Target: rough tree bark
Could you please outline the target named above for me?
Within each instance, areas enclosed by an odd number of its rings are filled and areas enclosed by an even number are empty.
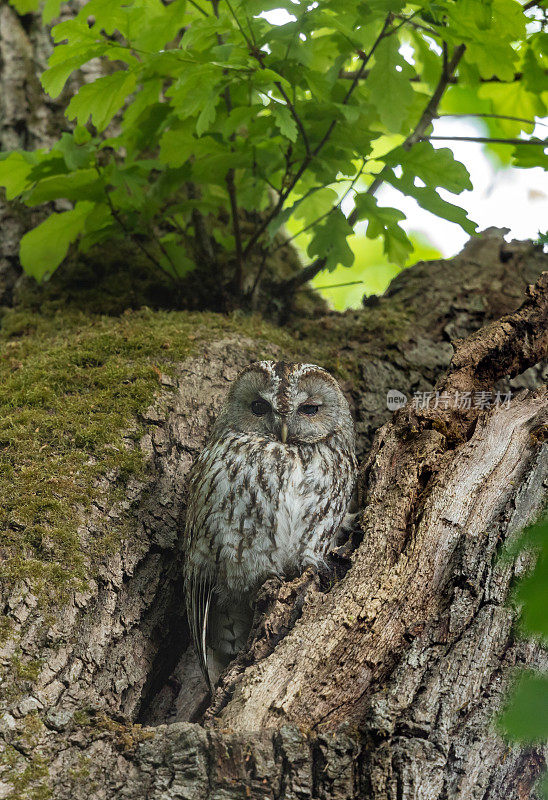
[[[515,611],[506,604],[511,580],[526,569],[528,560],[500,561],[497,557],[504,542],[540,511],[548,483],[546,371],[547,329],[547,256],[527,243],[505,243],[497,230],[471,242],[455,260],[419,264],[399,276],[382,298],[369,298],[363,310],[291,320],[292,345],[233,335],[199,341],[192,356],[173,364],[173,377],[162,375],[156,403],[140,412],[147,430],[140,443],[147,471],[125,483],[115,473],[98,480],[89,511],[81,511],[78,532],[82,550],[107,527],[118,544],[97,563],[89,562],[86,582],[53,611],[44,608],[28,581],[0,585],[0,601],[11,631],[1,646],[0,797],[145,800],[268,798],[416,800],[501,800],[534,797],[534,782],[546,763],[542,749],[509,747],[491,724],[516,665],[546,666],[546,656],[537,645],[519,640],[514,631]],[[264,355],[326,361],[341,375],[356,417],[361,463],[360,512],[356,529],[334,555],[332,576],[305,575],[290,583],[267,581],[257,604],[256,624],[246,650],[228,670],[201,723],[184,721],[201,689],[192,677],[181,585],[180,534],[185,498],[185,478],[230,382],[244,364]],[[0,10],[0,55],[3,71],[2,148],[46,144],[56,124],[57,105],[46,108],[33,101],[34,62],[42,63],[49,46],[31,14],[23,19],[5,4]],[[411,404],[393,415],[386,407],[386,391],[478,392],[510,387],[513,401],[491,409],[413,409]],[[9,305],[18,279],[17,240],[33,219],[4,208],[0,277],[1,302]],[[25,680],[13,680],[14,663]]]

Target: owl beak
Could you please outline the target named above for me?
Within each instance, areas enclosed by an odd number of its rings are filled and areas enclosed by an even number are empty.
[[[280,436],[281,442],[285,444],[287,440],[288,433],[288,429],[287,422],[283,419],[281,425]]]

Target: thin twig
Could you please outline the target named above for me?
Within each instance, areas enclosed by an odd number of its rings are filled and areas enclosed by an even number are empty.
[[[231,207],[232,221],[236,252],[236,264],[234,285],[237,294],[241,295],[243,288],[243,266],[242,243],[236,188],[234,178],[235,172],[234,168],[230,168],[227,173],[225,179]],[[227,87],[223,93],[228,114],[232,111],[232,105],[229,87]],[[231,134],[230,139],[233,143],[236,134]],[[230,150],[233,151],[232,145]]]
[[[513,145],[528,145],[548,147],[548,140],[527,140],[516,138],[477,137],[469,136],[448,136],[434,135],[432,136],[421,136],[418,141],[429,141],[436,140],[457,141],[483,143],[493,143]]]
[[[349,286],[363,284],[366,282],[362,280],[354,280],[356,281],[343,282],[345,283],[332,284],[324,286],[314,286],[318,290],[326,290],[336,288],[348,287]]]
[[[338,208],[340,208],[342,204],[354,187],[356,183],[363,173],[365,165],[369,159],[363,157],[361,166],[360,168],[352,180],[350,185],[335,205],[311,222],[302,228],[295,234],[285,240],[270,252],[273,253],[286,246],[292,241],[297,238],[308,230],[316,225]],[[305,197],[315,191],[325,188],[332,184],[327,185],[327,184],[309,191]]]
[[[243,261],[241,232],[239,222],[239,214],[237,202],[236,189],[234,181],[234,169],[230,167],[225,178],[230,201],[236,252],[235,289],[237,294],[241,295],[243,288]]]
[[[189,3],[205,16],[209,18],[209,14],[203,9],[193,0],[188,0]]]
[[[326,267],[327,261],[327,257],[322,257],[317,259],[302,269],[299,273],[288,280],[278,285],[277,289],[279,294],[291,295],[295,292],[297,288],[311,280]]]
[[[253,303],[259,283],[265,268],[266,264],[267,255],[269,255],[268,250],[263,250],[262,259],[250,292],[249,295]]]
[[[362,58],[362,63],[343,100],[341,105],[346,105],[361,78],[365,68],[373,55],[377,47],[385,36],[387,27],[390,23],[391,17],[389,13],[385,20],[382,29],[368,54],[364,54]],[[312,155],[316,156],[328,140],[337,121],[335,118],[330,124],[324,136]]]
[[[197,244],[202,258],[209,267],[216,265],[216,260],[211,239],[205,221],[204,216],[198,208],[194,207],[191,212],[196,244]],[[198,199],[198,191],[194,183],[187,182],[186,187],[188,196],[190,200],[194,200]]]
[[[404,15],[394,14],[395,17],[401,20],[403,20],[403,24],[407,23],[408,24],[415,29],[423,31],[427,33],[431,36],[439,36],[439,32],[433,29],[419,23],[411,21],[411,17],[405,19]]]
[[[248,48],[252,49],[252,42],[247,36],[233,9],[231,5],[230,0],[226,0],[226,3],[235,22],[246,42]],[[219,0],[212,0],[214,3],[214,13],[218,18],[218,4]]]
[[[337,76],[341,79],[350,80],[355,80],[358,74],[359,70],[340,70]],[[369,76],[370,72],[369,70],[364,70],[366,71],[361,72],[360,79],[364,80]]]
[[[516,116],[504,115],[493,113],[486,113],[476,112],[472,113],[460,112],[452,112],[454,113],[446,112],[448,113],[437,114],[439,119],[446,117],[466,117],[489,118],[517,121],[535,125],[537,124],[543,126],[548,127],[548,124],[545,123],[539,120],[533,120]]]
[[[500,78],[496,76],[486,78],[480,77],[479,81],[481,84],[519,82],[523,77],[523,73],[519,72],[516,72],[511,80],[512,81],[504,81]],[[340,70],[338,76],[339,78],[353,81],[358,71],[346,70]],[[423,78],[419,75],[415,75],[409,78],[410,83],[423,83]],[[458,85],[458,79],[456,76],[452,76],[449,80],[448,83],[452,85]],[[369,75],[369,71],[365,70],[361,76],[361,80],[367,79]],[[548,70],[544,70],[544,74],[548,76]]]
[[[396,26],[391,30],[390,35],[392,35],[405,25],[408,24],[413,25],[412,20],[419,12],[420,8],[412,13],[408,18],[403,15],[392,14],[394,15],[392,16],[401,20],[400,24]]]
[[[255,47],[257,42],[255,34],[252,27],[250,18],[246,12],[244,12],[245,14],[247,25],[249,29],[250,34],[253,41]]]
[[[150,228],[154,240],[167,260],[171,266],[176,276],[177,276],[177,269],[171,257],[153,228]],[[166,269],[165,271],[170,274]]]

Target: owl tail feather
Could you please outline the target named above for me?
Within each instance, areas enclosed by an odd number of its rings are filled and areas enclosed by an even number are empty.
[[[187,592],[187,611],[192,639],[197,653],[201,670],[207,684],[210,694],[214,693],[207,663],[207,633],[210,608],[213,589],[209,580],[204,573],[192,574],[190,580],[190,586]]]

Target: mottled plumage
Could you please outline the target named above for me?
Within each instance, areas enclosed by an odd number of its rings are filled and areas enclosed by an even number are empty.
[[[215,679],[225,664],[244,646],[251,625],[253,597],[260,586],[269,576],[294,576],[310,565],[318,566],[335,538],[348,506],[355,479],[354,428],[347,402],[332,375],[316,365],[266,361],[249,365],[235,380],[210,437],[191,471],[185,534],[185,587],[191,632],[207,682],[212,671]]]

